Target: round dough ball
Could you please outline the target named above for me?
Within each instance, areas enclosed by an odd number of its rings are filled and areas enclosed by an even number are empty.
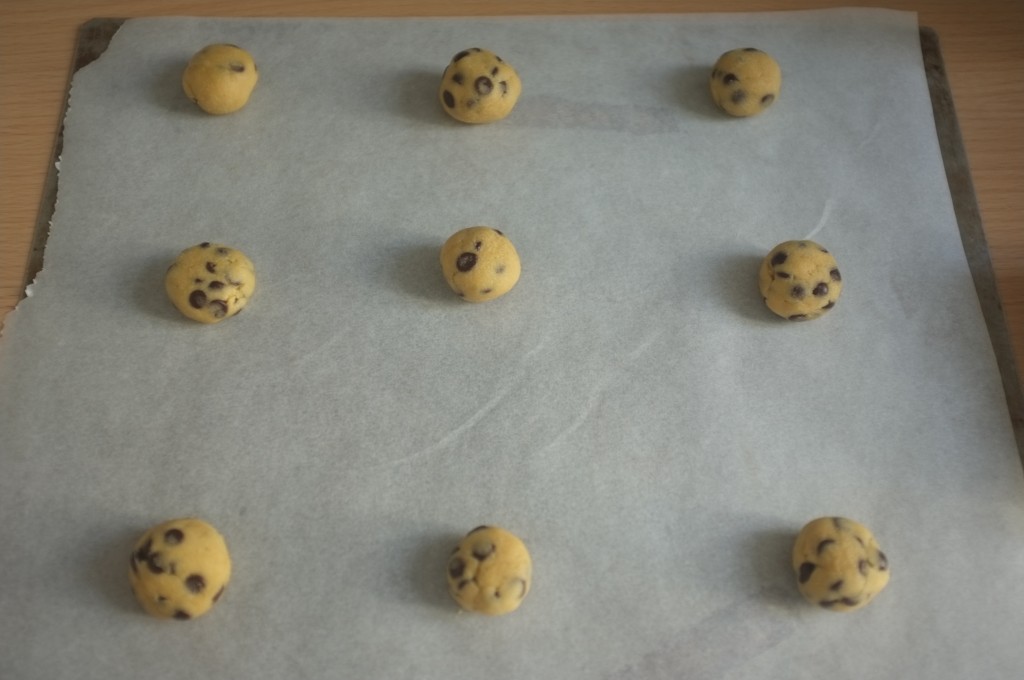
[[[532,562],[527,548],[517,536],[499,527],[480,526],[468,533],[458,544],[449,560],[447,574],[449,592],[459,605],[466,610],[491,615],[507,614],[518,608],[529,591],[532,574]]]
[[[207,113],[219,115],[233,113],[246,105],[258,79],[258,71],[252,56],[242,48],[228,44],[214,44],[203,48],[191,58],[182,76],[182,85],[186,95]]]
[[[798,581],[798,589],[808,601],[834,611],[851,611],[864,606],[886,586],[890,577],[887,557],[880,549],[873,534],[864,526],[852,520],[839,517],[823,517],[811,521],[799,532],[793,549],[792,562]]]
[[[439,98],[444,110],[455,119],[465,123],[485,123],[497,121],[507,116],[513,109],[521,92],[521,82],[516,70],[491,51],[475,47],[460,52],[453,57],[443,74],[439,91]]]
[[[204,242],[183,251],[169,268],[165,278],[165,289],[172,303],[188,318],[204,323],[215,323],[240,313],[254,293],[256,282],[253,263],[241,252],[220,244]]]
[[[499,230],[484,226],[475,226],[458,231],[449,238],[441,249],[441,266],[444,277],[454,291],[463,299],[474,302],[488,301],[504,295],[514,287],[520,277],[521,265],[518,254],[511,241]]]
[[[827,249],[812,241],[800,240],[781,243],[771,250],[762,262],[759,274],[759,288],[766,305],[777,315],[790,320],[807,320],[817,318],[833,308],[842,291],[842,279],[835,259]]]
[[[717,106],[730,115],[741,117],[757,115],[774,103],[778,97],[781,87],[781,70],[777,62],[768,54],[755,48],[743,48],[729,51],[723,54],[715,64],[710,77],[710,88],[712,97]]]
[[[185,518],[164,522],[150,529],[137,541],[130,558],[129,579],[133,593],[145,611],[156,617],[186,620],[203,615],[219,600],[230,578],[231,562],[225,540],[213,526],[197,518]]]

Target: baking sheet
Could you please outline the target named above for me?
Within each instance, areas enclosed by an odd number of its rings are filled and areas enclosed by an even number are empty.
[[[570,19],[259,21],[169,19],[128,21],[101,58],[75,75],[61,163],[60,193],[44,271],[9,323],[0,350],[0,415],[4,433],[3,530],[3,677],[219,676],[370,677],[817,677],[825,667],[837,677],[1010,677],[1024,658],[1019,646],[1024,490],[999,376],[959,238],[934,130],[913,15],[873,10],[781,14]],[[185,625],[149,620],[127,593],[125,558],[136,535],[155,521],[186,514],[203,515],[226,533],[237,567],[229,592],[212,615]],[[846,616],[815,610],[796,596],[786,557],[801,523],[821,514],[846,514],[872,526],[894,564],[892,585],[868,609]],[[536,562],[534,590],[519,612],[495,621],[457,612],[444,590],[444,559],[459,534],[483,522],[503,524],[526,539]],[[162,271],[179,250],[201,240],[229,241],[255,259],[261,288],[245,315],[212,329],[185,323],[161,296]],[[837,253],[847,287],[836,310],[812,324],[781,324],[762,308],[755,285],[757,261],[777,241],[812,236]],[[452,53],[476,43],[496,50],[521,71],[526,93],[511,118],[493,126],[467,127],[448,121],[436,103],[437,76]],[[436,251],[451,230],[479,223],[503,228],[524,255],[524,278],[510,296],[481,307],[454,300],[437,273]],[[250,106],[234,117],[205,118],[179,92],[180,69],[197,47],[222,39],[247,46],[263,75]],[[784,95],[764,117],[740,121],[719,117],[706,97],[706,74],[718,53],[750,43],[767,50],[783,63]]]

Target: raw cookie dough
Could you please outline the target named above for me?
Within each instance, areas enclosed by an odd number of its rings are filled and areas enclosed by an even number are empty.
[[[483,226],[477,226],[460,230],[451,236],[442,247],[440,259],[444,278],[458,295],[468,301],[477,302],[495,299],[510,291],[518,281],[521,271],[521,264],[518,254],[510,240],[499,230]]]
[[[235,315],[243,309],[254,292],[256,283],[253,263],[242,252],[220,244],[204,242],[183,251],[169,268],[165,278],[165,289],[171,301],[186,317],[204,323],[214,323]]]
[[[517,536],[501,528],[487,525],[474,528],[458,544],[449,560],[447,574],[449,592],[463,609],[490,615],[508,614],[518,608],[529,591],[532,574],[532,562],[526,547]]]
[[[228,44],[214,44],[203,48],[191,58],[182,76],[182,84],[185,94],[203,110],[211,114],[226,114],[234,112],[245,106],[258,80],[257,68],[251,55],[240,47]]]
[[[220,533],[208,523],[196,518],[186,518],[168,521],[151,528],[137,542],[130,557],[129,578],[134,595],[146,612],[156,617],[186,620],[198,617],[207,612],[221,596],[230,578],[231,562],[226,544]]]
[[[781,243],[771,250],[762,263],[759,274],[759,288],[765,303],[775,314],[790,320],[807,320],[816,318],[833,308],[842,291],[842,279],[835,259],[827,249],[812,241],[800,240]]]
[[[755,48],[743,48],[729,51],[723,54],[715,64],[710,77],[710,88],[712,97],[717,106],[732,116],[745,117],[756,115],[768,108],[778,98],[781,86],[781,70],[777,62],[768,54]]]
[[[515,105],[521,91],[521,82],[515,70],[494,53],[475,47],[457,53],[444,71],[439,91],[439,98],[445,111],[455,119],[467,123],[485,123],[497,121],[507,116]]]
[[[887,558],[880,549],[872,533],[864,526],[852,520],[839,517],[823,517],[811,521],[799,532],[793,549],[792,562],[798,581],[798,588],[808,601],[834,611],[851,611],[864,606],[887,585],[890,577]]]

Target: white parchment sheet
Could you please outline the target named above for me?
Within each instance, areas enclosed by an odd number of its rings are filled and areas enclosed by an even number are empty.
[[[788,14],[582,18],[341,20],[130,20],[118,31],[105,54],[74,77],[54,220],[44,270],[8,324],[0,349],[0,678],[508,678],[1015,678],[1024,666],[1024,482],[995,363],[958,234],[942,169],[913,14],[853,10]],[[206,518],[226,535],[236,567],[228,592],[209,616],[187,623],[149,619],[133,601],[127,581],[130,546],[150,524],[188,514]],[[822,515],[846,515],[870,526],[891,560],[892,583],[868,608],[849,614],[830,613],[801,600],[788,562],[792,541],[803,523]],[[521,535],[536,562],[533,589],[519,611],[500,619],[461,613],[445,591],[446,556],[462,533],[489,522]],[[161,278],[178,251],[206,239],[239,247],[256,262],[259,290],[241,316],[210,328],[184,320],[165,299]],[[836,309],[812,323],[783,322],[764,308],[755,284],[759,260],[778,242],[807,236],[835,252],[846,286]],[[492,125],[467,127],[446,117],[436,99],[440,74],[453,54],[472,45],[492,49],[519,70],[525,90],[510,118]],[[477,305],[457,300],[441,278],[437,252],[448,234],[477,223],[500,228],[515,242],[524,263],[520,284],[501,300]],[[210,42],[235,42],[254,54],[262,77],[247,108],[226,118],[203,115],[180,91],[180,73],[191,54]],[[707,74],[721,52],[746,45],[765,49],[781,63],[785,82],[776,105],[757,119],[732,119],[716,111],[707,92]]]

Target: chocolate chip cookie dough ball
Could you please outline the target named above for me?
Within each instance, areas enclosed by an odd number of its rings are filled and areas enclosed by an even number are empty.
[[[183,251],[169,268],[165,278],[165,289],[171,301],[184,316],[202,323],[215,323],[239,313],[253,295],[256,283],[253,263],[242,252],[220,244],[204,242]]]
[[[864,526],[852,520],[839,517],[825,517],[813,520],[800,531],[793,548],[792,561],[798,582],[798,588],[807,600],[824,608],[836,611],[851,611],[862,607],[872,600],[888,583],[890,576],[888,561],[871,532]]]
[[[205,112],[218,115],[232,113],[245,106],[258,80],[257,68],[251,55],[239,46],[225,44],[214,44],[203,48],[191,58],[182,76],[182,84],[185,94]]]
[[[842,291],[842,279],[835,258],[827,249],[812,241],[800,240],[781,243],[771,250],[762,262],[759,274],[759,288],[766,305],[777,315],[790,320],[807,320],[817,318],[833,308]]]
[[[130,556],[129,579],[133,593],[145,611],[156,617],[186,620],[198,617],[210,610],[223,594],[231,576],[231,561],[224,538],[213,526],[195,517],[168,521],[151,528],[137,542]]]
[[[476,47],[460,52],[454,56],[443,74],[438,96],[444,110],[455,119],[467,123],[485,123],[497,121],[507,116],[512,110],[521,92],[521,82],[516,70],[492,52]]]
[[[441,266],[444,277],[456,294],[468,301],[477,302],[492,300],[505,294],[513,288],[520,277],[521,265],[518,254],[511,241],[499,230],[484,226],[477,226],[461,230],[452,235],[443,246],[441,252]]]
[[[777,100],[781,87],[781,70],[777,62],[768,54],[755,48],[744,48],[729,51],[723,54],[715,64],[710,77],[710,88],[712,97],[717,106],[732,116],[745,117],[756,115],[762,112]]]
[[[532,562],[527,548],[517,536],[501,528],[492,526],[481,526],[472,530],[458,543],[449,560],[447,574],[449,592],[459,605],[466,610],[491,615],[507,614],[518,608],[529,591],[532,577]]]

